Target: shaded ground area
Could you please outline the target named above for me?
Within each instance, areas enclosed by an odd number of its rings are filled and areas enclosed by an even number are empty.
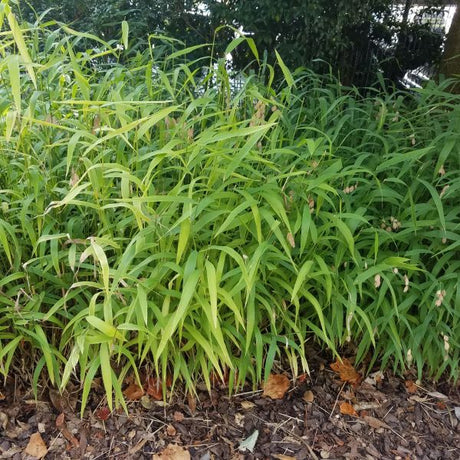
[[[313,459],[318,458],[341,459],[460,459],[460,396],[458,386],[439,383],[436,387],[426,382],[420,385],[385,374],[375,374],[357,386],[345,383],[325,364],[318,364],[308,377],[304,376],[292,384],[282,399],[275,400],[262,396],[262,391],[242,393],[229,398],[226,389],[218,388],[210,393],[201,390],[197,399],[176,394],[168,405],[146,396],[141,400],[130,403],[128,416],[123,411],[111,413],[103,406],[102,388],[93,388],[90,406],[83,419],[78,418],[77,402],[71,395],[63,396],[46,390],[37,402],[30,394],[21,391],[18,382],[9,382],[0,390],[0,458],[27,459],[46,454],[46,459],[166,459],[170,460],[197,459]],[[355,415],[345,415],[348,410]]]

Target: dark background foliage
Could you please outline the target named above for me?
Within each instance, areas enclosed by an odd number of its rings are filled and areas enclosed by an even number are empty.
[[[81,31],[89,31],[107,40],[119,38],[120,32],[120,21],[129,21],[133,49],[144,46],[149,33],[162,33],[182,41],[188,46],[214,42],[216,52],[222,52],[235,33],[233,29],[224,27],[215,32],[219,26],[231,26],[251,35],[267,62],[275,63],[275,48],[290,68],[307,66],[321,72],[332,71],[340,76],[342,83],[364,86],[374,83],[377,71],[382,71],[385,77],[396,83],[410,70],[423,66],[433,69],[440,61],[444,37],[442,31],[422,20],[428,14],[434,17],[442,12],[445,2],[438,0],[423,1],[424,8],[417,13],[414,21],[408,21],[410,8],[417,3],[413,0],[397,2],[388,0],[293,0],[167,0],[19,0],[17,4],[23,19],[32,22],[46,10],[45,18],[64,22]],[[233,66],[238,70],[254,64],[254,57],[248,48],[239,47],[233,54]],[[202,53],[208,55],[209,49],[203,48]],[[396,14],[395,7],[399,7],[400,14]]]

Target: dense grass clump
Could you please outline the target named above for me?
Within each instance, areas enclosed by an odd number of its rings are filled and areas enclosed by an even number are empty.
[[[331,78],[324,79],[306,70],[290,73],[279,56],[280,86],[273,86],[273,68],[262,64],[258,75],[247,76],[237,89],[222,61],[187,62],[187,50],[174,51],[170,43],[154,47],[155,37],[144,55],[69,30],[37,26],[21,30],[13,15],[4,7],[0,52],[0,148],[0,371],[5,377],[15,369],[32,369],[35,388],[42,377],[63,389],[72,377],[81,382],[84,408],[94,376],[101,374],[110,405],[122,402],[123,378],[147,364],[163,380],[183,381],[190,392],[200,379],[211,387],[211,375],[228,373],[231,388],[265,379],[276,360],[288,363],[295,374],[308,370],[309,340],[314,340],[335,352],[346,343],[354,344],[358,361],[370,355],[369,368],[376,364],[401,372],[412,366],[437,378],[445,372],[458,379],[460,319],[460,207],[460,100],[433,83],[414,94],[371,92],[365,98]],[[76,51],[83,38],[94,43],[86,52]],[[128,46],[127,29],[123,28],[124,47]]]

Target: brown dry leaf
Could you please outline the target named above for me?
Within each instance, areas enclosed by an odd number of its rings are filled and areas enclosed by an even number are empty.
[[[183,413],[178,411],[175,411],[173,415],[173,417],[174,421],[178,422],[182,422],[184,419],[185,418]]]
[[[285,395],[290,386],[290,381],[285,375],[281,374],[270,374],[268,379],[264,386],[263,396],[267,396],[273,399],[282,399]]]
[[[446,395],[436,391],[431,391],[433,392],[427,392],[428,395],[434,397],[434,398],[443,399],[447,400],[449,398]]]
[[[145,409],[150,410],[154,408],[155,404],[153,400],[147,395],[143,395],[140,400],[141,404]]]
[[[5,399],[5,398],[4,394],[0,391],[0,401]]]
[[[190,460],[191,458],[190,454],[187,450],[180,446],[172,444],[169,444],[163,452],[153,455],[152,460]]]
[[[297,378],[296,383],[299,384],[304,383],[308,377],[308,374],[306,373],[304,373],[300,375]]]
[[[146,386],[146,390],[147,394],[151,396],[154,399],[158,401],[163,399],[163,394],[162,383],[160,379],[153,377],[148,377],[147,380]]]
[[[356,411],[363,411],[376,409],[380,407],[381,407],[382,404],[377,402],[364,402],[362,403],[358,403],[354,404],[354,407]]]
[[[312,403],[314,400],[314,395],[312,391],[311,390],[307,390],[304,394],[303,396],[303,400],[308,403]]]
[[[136,384],[132,383],[123,391],[124,396],[128,399],[131,400],[138,400],[144,395],[144,391],[141,387]]]
[[[423,403],[425,402],[429,399],[426,397],[421,397],[414,395],[415,396],[411,396],[407,399],[410,401],[414,401],[416,402]]]
[[[418,388],[416,384],[411,380],[406,380],[405,382],[405,386],[407,391],[412,394],[416,393]]]
[[[281,454],[276,454],[272,455],[273,458],[279,460],[296,460],[296,457],[289,456]]]
[[[58,428],[61,432],[65,439],[71,443],[74,447],[78,447],[79,445],[79,441],[73,435],[67,427],[65,420],[65,415],[66,414],[62,413],[56,418],[56,428]]]
[[[39,459],[44,457],[47,454],[48,450],[39,432],[35,432],[37,433],[32,434],[26,447],[24,453],[31,456]]]
[[[235,413],[235,415],[234,416],[236,425],[243,427],[244,425],[245,416],[241,413]]]
[[[358,417],[358,414],[354,408],[350,403],[344,402],[340,404],[340,412],[345,415],[348,415]]]
[[[105,421],[110,417],[111,413],[110,409],[104,406],[96,410],[94,414],[96,418],[102,421]]]
[[[370,426],[375,429],[383,428],[392,430],[391,429],[386,423],[374,417],[365,415],[363,418],[368,424]]]
[[[356,399],[356,395],[354,391],[351,389],[348,391],[343,391],[341,394],[342,398],[346,400],[347,401],[353,401]]]
[[[362,377],[355,369],[348,359],[344,358],[342,361],[338,360],[330,365],[331,369],[335,372],[339,374],[340,378],[343,382],[352,383],[355,387],[361,383]]]
[[[188,399],[188,405],[192,415],[195,414],[196,410],[196,399],[193,394],[190,393],[189,392],[187,397]]]
[[[248,410],[254,408],[255,406],[255,404],[253,402],[249,401],[243,401],[242,400],[241,405],[244,410]]]
[[[447,408],[445,403],[441,401],[440,401],[436,402],[436,404],[437,408],[441,410],[445,410]]]
[[[376,371],[378,372],[371,373],[365,380],[364,383],[374,386],[376,386],[381,383],[384,378],[384,374],[380,371]]]
[[[169,390],[172,386],[173,382],[172,376],[171,375],[167,375],[166,377],[165,384],[166,382],[166,386]]]
[[[62,393],[50,387],[49,392],[49,397],[52,404],[57,411],[61,413],[64,412],[74,412],[76,406],[77,400],[75,397],[71,397],[70,393],[66,390],[63,390]]]
[[[0,412],[0,428],[3,428],[1,429],[6,430],[7,424],[8,426],[9,419],[7,414],[1,411]]]
[[[166,429],[168,436],[172,436],[171,437],[176,435],[176,430],[174,426],[170,424],[169,424]]]

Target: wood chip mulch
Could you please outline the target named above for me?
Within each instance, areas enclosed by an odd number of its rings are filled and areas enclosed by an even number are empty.
[[[128,415],[122,411],[110,412],[104,405],[102,391],[95,388],[83,420],[78,417],[78,403],[71,395],[63,396],[52,390],[46,390],[36,401],[29,392],[19,390],[18,381],[0,385],[0,458],[18,460],[39,458],[52,459],[150,459],[154,460],[271,459],[285,460],[298,459],[390,459],[397,460],[460,459],[460,393],[458,385],[444,383],[432,384],[425,382],[418,384],[412,380],[376,373],[357,385],[344,382],[327,366],[322,365],[312,370],[310,376],[290,383],[290,387],[281,399],[273,399],[263,395],[263,391],[248,391],[229,397],[226,389],[218,388],[209,393],[199,385],[198,399],[174,394],[168,404],[145,397],[141,400],[130,402]]]

